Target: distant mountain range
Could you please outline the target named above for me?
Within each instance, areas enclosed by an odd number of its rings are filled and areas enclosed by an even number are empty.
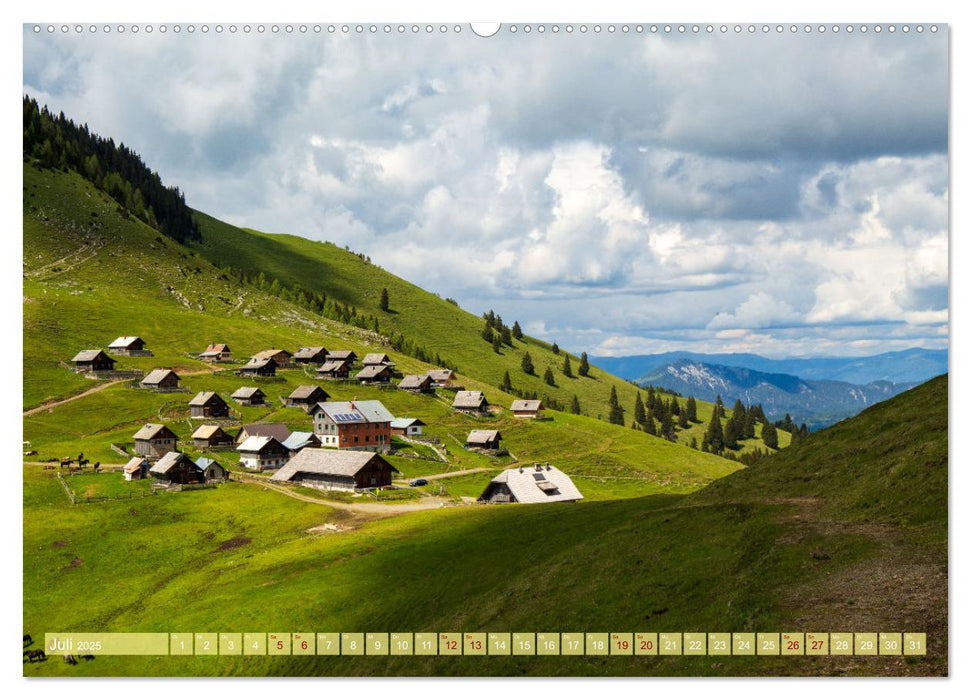
[[[616,357],[591,356],[590,361],[611,373],[626,379],[638,381],[659,367],[683,359],[709,364],[748,369],[759,372],[789,374],[808,380],[832,380],[863,385],[878,381],[897,383],[920,383],[948,371],[948,350],[913,348],[905,350],[862,357],[835,357],[771,359],[755,354],[709,354],[680,351],[657,354]]]
[[[858,413],[869,406],[892,397],[914,386],[916,382],[898,383],[879,380],[862,385],[825,379],[807,380],[790,374],[761,372],[745,368],[712,364],[685,359],[679,359],[659,366],[639,379],[638,383],[658,386],[707,401],[714,401],[718,395],[728,407],[738,398],[746,405],[761,404],[766,415],[772,420],[782,419],[787,412],[797,424],[806,423],[811,430],[827,426]]]

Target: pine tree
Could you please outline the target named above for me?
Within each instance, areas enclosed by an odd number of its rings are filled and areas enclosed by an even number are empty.
[[[512,345],[512,338],[510,330],[508,327],[504,326],[501,332],[501,339],[502,343],[511,347]]]
[[[498,333],[493,335],[492,343],[493,351],[498,354],[501,354],[502,344],[501,336]]]
[[[698,445],[697,439],[696,437],[692,437],[689,445],[691,449],[693,449],[697,450],[699,446]]]
[[[579,415],[581,411],[580,406],[579,400],[576,394],[574,394],[571,401],[570,410],[571,414]]]
[[[756,418],[754,410],[750,409],[746,411],[745,420],[742,433],[743,433],[743,439],[753,439],[755,436],[755,432]]]
[[[589,366],[586,352],[581,352],[580,362],[578,368],[578,374],[584,377],[588,376],[589,372]]]
[[[551,351],[555,354],[559,354],[560,350],[558,344],[554,341],[551,347]]]
[[[746,416],[746,410],[743,404],[740,399],[736,399],[732,409],[733,417],[737,418],[740,426],[744,424],[744,420]]]
[[[487,342],[492,343],[494,334],[491,323],[487,318],[485,324],[483,328],[481,333],[481,337]]]
[[[705,441],[709,446],[709,450],[715,454],[720,454],[724,448],[724,438],[722,424],[719,415],[714,412],[705,434]]]
[[[615,387],[611,385],[611,391],[609,399],[609,405],[612,407],[619,406],[619,402]]]
[[[726,421],[723,434],[724,444],[725,448],[733,450],[738,449],[738,440],[740,436],[740,432],[737,419],[734,413],[731,418]]]
[[[669,410],[672,416],[679,416],[681,412],[681,408],[679,403],[676,398],[671,398]]]
[[[673,418],[669,411],[665,416],[661,423],[660,432],[661,436],[671,441],[675,441],[676,438]]]
[[[555,382],[555,378],[552,369],[548,366],[545,371],[544,376],[544,380],[548,385],[552,386],[556,386]]]
[[[571,364],[570,357],[569,355],[565,355],[563,364],[562,371],[565,376],[569,378],[573,378],[574,377]]]
[[[779,444],[777,430],[775,426],[768,422],[766,422],[763,426],[761,433],[761,438],[766,447],[773,449],[778,449]]]
[[[520,340],[523,338],[523,333],[518,321],[514,321],[512,329],[512,335],[515,339]]]
[[[387,288],[382,288],[381,292],[380,301],[380,307],[381,311],[388,312],[389,310],[389,296]]]
[[[689,428],[690,424],[687,415],[687,408],[679,413],[677,424],[679,428],[684,429]]]
[[[642,426],[646,421],[646,413],[639,391],[636,395],[634,407],[634,421]]]
[[[499,388],[503,391],[508,392],[512,390],[512,384],[510,376],[508,370],[506,370]]]
[[[625,425],[624,410],[620,405],[615,405],[610,408],[608,422],[618,425]]]
[[[643,428],[645,432],[651,435],[657,435],[657,430],[654,417],[650,409],[647,409],[645,419],[643,423]]]
[[[722,401],[720,394],[716,395],[715,408],[712,414],[720,418],[724,417],[725,413],[724,407]]]
[[[521,368],[523,372],[529,375],[534,374],[534,366],[530,355],[527,351],[523,357],[521,363]]]

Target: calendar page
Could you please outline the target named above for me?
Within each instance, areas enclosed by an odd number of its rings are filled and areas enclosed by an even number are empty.
[[[948,675],[949,31],[947,23],[383,22],[244,22],[29,22],[23,25],[22,166],[23,675],[30,677],[736,677],[939,677]]]

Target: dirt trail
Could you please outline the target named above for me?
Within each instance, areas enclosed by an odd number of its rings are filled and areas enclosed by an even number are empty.
[[[24,411],[22,416],[27,417],[85,397],[114,385],[125,382],[132,381],[130,377],[101,383],[82,392],[68,397],[43,403],[37,406]],[[195,370],[193,371],[184,371],[178,372],[180,376],[190,376],[211,373],[213,370]]]
[[[241,482],[261,485],[268,488],[300,501],[322,505],[354,513],[382,517],[417,511],[443,507],[447,502],[430,497],[422,499],[416,503],[383,504],[379,503],[348,503],[317,498],[296,492],[266,479],[247,475],[237,476]]]
[[[470,468],[472,469],[459,470],[455,471],[424,476],[416,477],[430,481],[444,479],[469,474],[493,471],[493,470],[486,468]],[[412,479],[401,479],[397,481],[407,482]]]

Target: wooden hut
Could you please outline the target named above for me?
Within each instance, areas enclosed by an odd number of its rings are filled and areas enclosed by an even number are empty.
[[[259,387],[240,387],[231,395],[231,399],[241,405],[248,406],[265,405],[265,394]]]
[[[233,437],[228,433],[219,425],[201,425],[193,433],[191,437],[196,448],[204,450],[217,447],[228,446],[234,444]]]
[[[476,450],[498,450],[500,446],[500,442],[502,438],[501,433],[497,430],[480,430],[472,430],[467,437],[466,442],[466,448]]]
[[[74,370],[79,373],[101,371],[112,371],[116,361],[108,356],[103,350],[97,349],[85,350],[78,352],[71,361],[74,365]]]
[[[488,402],[482,391],[459,391],[456,394],[452,404],[453,409],[460,412],[471,413],[485,413],[488,409]]]
[[[123,468],[124,480],[129,481],[140,480],[148,477],[151,464],[145,457],[134,457],[125,464]]]
[[[347,379],[350,373],[351,363],[346,360],[328,360],[317,369],[316,379],[333,380]]]
[[[354,379],[364,384],[378,384],[390,382],[393,375],[391,368],[387,365],[367,365],[355,375]]]
[[[419,436],[423,435],[423,427],[427,424],[416,418],[397,418],[391,422],[391,434],[408,437]]]
[[[295,455],[287,464],[270,478],[275,481],[294,482],[314,488],[329,490],[353,491],[372,488],[379,488],[391,485],[394,474],[399,473],[397,469],[379,455],[370,453],[351,452],[314,448],[307,448]]]
[[[195,418],[229,418],[229,406],[216,392],[200,392],[189,401],[190,411],[190,417]]]
[[[326,361],[327,355],[327,350],[322,346],[309,346],[307,347],[302,347],[293,355],[292,362],[303,364],[311,364],[318,365]]]
[[[413,374],[404,377],[398,385],[398,389],[414,393],[429,393],[434,391],[431,378],[427,374],[423,375]]]
[[[133,436],[136,454],[146,457],[157,458],[175,449],[178,439],[177,435],[165,425],[159,424],[146,424]]]
[[[141,387],[158,391],[171,391],[177,389],[180,378],[178,374],[170,369],[159,368],[153,370],[141,380],[140,385]]]
[[[536,419],[543,417],[544,406],[541,400],[521,400],[514,400],[510,407],[511,412],[513,413],[514,417]]]
[[[187,484],[204,483],[205,479],[203,471],[191,458],[180,452],[170,451],[163,456],[150,468],[149,473],[158,480],[174,484]]]
[[[573,483],[570,477],[552,465],[535,464],[532,468],[522,467],[506,469],[491,481],[477,500],[483,503],[529,503],[573,502],[580,500],[584,497]]]
[[[319,386],[315,385],[300,385],[287,398],[287,406],[292,407],[300,407],[308,410],[320,402],[325,401],[329,398],[329,394]]]
[[[222,482],[227,480],[229,475],[229,471],[217,461],[206,457],[203,457],[196,460],[196,464],[203,472],[204,480],[206,483],[215,482]]]
[[[233,359],[232,352],[229,346],[223,343],[215,343],[207,346],[205,350],[199,354],[198,358],[203,361],[210,362],[228,362]]]
[[[237,446],[240,462],[244,466],[250,469],[261,472],[267,470],[280,468],[286,464],[290,456],[289,450],[278,440],[271,436],[263,436],[255,435],[247,438]]]
[[[108,347],[109,352],[115,355],[136,356],[152,356],[151,352],[145,349],[145,341],[137,336],[121,336],[113,341]]]

